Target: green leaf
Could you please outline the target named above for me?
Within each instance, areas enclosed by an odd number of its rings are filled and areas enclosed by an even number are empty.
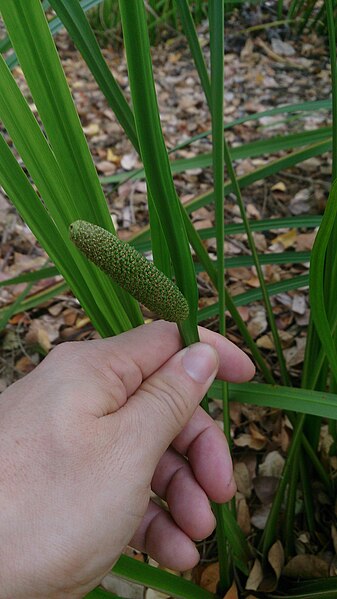
[[[69,90],[40,4],[32,0],[23,1],[1,0],[0,5],[5,22],[40,114],[49,142],[45,139],[27,105],[6,69],[2,66],[1,89],[1,116],[43,198],[60,232],[63,244],[67,246],[75,264],[74,274],[66,277],[91,318],[97,323],[98,317],[101,322],[98,330],[104,335],[120,332],[142,322],[139,308],[136,302],[85,261],[67,239],[66,231],[70,222],[81,216],[104,225],[113,231],[111,219]],[[79,268],[83,274],[77,278],[76,273]]]
[[[229,384],[229,396],[231,401],[279,409],[291,412],[298,412],[304,414],[309,414],[325,418],[331,418],[337,421],[337,394],[327,393],[305,389],[257,383],[243,383],[241,384]],[[215,381],[211,387],[209,392],[209,396],[215,399],[221,399],[221,385],[220,381]]]
[[[32,272],[30,272],[3,280],[0,281],[0,287],[15,285],[26,282],[31,282],[29,281],[36,282],[48,278],[52,278],[60,274],[56,267],[53,266],[49,267],[44,267]]]
[[[259,254],[259,261],[261,265],[270,264],[282,264],[305,263],[310,262],[311,252],[307,252],[285,251],[285,252],[266,254]],[[248,267],[253,265],[254,263],[252,256],[246,255],[226,259],[226,268],[228,269],[233,268]],[[200,272],[204,270],[204,265],[199,263],[196,266],[196,272]],[[217,262],[212,260],[213,267],[217,268]]]
[[[120,597],[114,594],[115,593],[110,593],[104,589],[97,588],[92,591],[87,595],[86,595],[84,599],[123,599],[123,597]]]
[[[175,0],[175,3],[178,9],[184,33],[185,33],[194,61],[204,93],[206,97],[208,105],[211,110],[211,88],[209,76],[205,62],[198,39],[196,31],[190,9],[189,4],[186,0]]]
[[[49,0],[52,6],[56,12],[72,38],[87,64],[121,125],[135,148],[138,149],[138,142],[133,114],[119,86],[111,72],[105,60],[84,12],[85,7],[82,8],[78,0]]]
[[[294,166],[314,156],[320,155],[331,150],[332,143],[329,139],[328,141],[323,141],[296,152],[292,152],[286,156],[270,162],[266,165],[238,178],[238,183],[241,189],[244,188],[257,181],[262,180],[281,171]],[[185,208],[188,212],[192,212],[205,205],[213,201],[213,192],[208,192],[191,200],[185,204]],[[233,186],[231,182],[226,182],[224,189],[225,196],[233,191]]]
[[[311,256],[310,279],[310,300],[312,317],[318,334],[332,370],[335,378],[337,381],[337,354],[335,344],[331,331],[330,325],[327,314],[324,295],[324,265],[329,239],[335,223],[337,214],[337,180],[332,187],[325,210],[322,222],[315,240]]]
[[[84,599],[124,599],[110,592],[109,592],[104,589],[98,588],[96,588],[88,594],[86,595]]]
[[[22,298],[18,304],[12,304],[8,307],[13,309],[10,316],[12,316],[17,313],[27,311],[39,306],[44,303],[54,298],[55,296],[63,294],[69,291],[69,287],[67,283],[63,281],[61,281],[41,291],[36,292],[32,296],[25,299]],[[5,312],[6,308],[3,308],[0,312],[0,318],[2,318]]]
[[[332,127],[323,127],[321,128],[290,135],[276,136],[268,139],[264,139],[249,143],[242,144],[231,149],[231,156],[232,160],[237,160],[256,157],[262,155],[268,155],[282,151],[304,146],[326,140],[331,139]],[[190,158],[178,158],[171,161],[171,170],[173,174],[178,174],[186,171],[190,169],[200,168],[204,169],[210,167],[212,163],[212,153],[204,153]],[[144,169],[136,169],[132,171],[119,173],[113,175],[100,177],[101,183],[121,183],[130,178],[135,180],[144,178]],[[170,153],[176,152],[173,148]]]
[[[208,591],[181,577],[151,566],[133,559],[126,556],[122,555],[116,564],[113,568],[113,573],[126,579],[172,595],[178,599],[216,599],[216,596]]]
[[[53,17],[48,23],[50,31],[53,36],[60,30],[64,27],[63,22],[57,17]],[[80,5],[85,12],[91,9],[97,5],[105,1],[103,0],[81,0]],[[7,65],[11,70],[18,64],[18,60],[15,52],[12,52],[6,60]],[[9,37],[6,37],[6,40],[4,40],[4,46],[7,50],[0,50],[2,53],[11,48],[11,42]]]
[[[197,341],[196,317],[197,307],[197,290],[192,258],[184,225],[181,215],[180,203],[174,186],[167,152],[162,132],[154,83],[149,42],[146,24],[146,15],[143,0],[135,0],[131,3],[126,0],[119,1],[127,60],[132,101],[140,148],[148,186],[155,205],[170,254],[176,278],[176,283],[189,303],[190,311],[189,319],[182,323],[180,329],[185,338],[185,342]],[[154,228],[151,232],[153,236],[158,235]]]
[[[300,275],[280,282],[269,284],[267,286],[267,290],[270,296],[293,289],[298,289],[308,287],[309,283],[309,275],[305,274],[306,275]],[[261,289],[257,288],[258,289],[252,289],[232,297],[233,301],[236,306],[242,306],[254,301],[260,300],[262,297]],[[198,312],[198,322],[202,322],[218,314],[219,307],[217,302],[207,307],[200,309]]]
[[[13,315],[18,312],[22,311],[22,303],[30,291],[34,283],[29,283],[23,291],[19,295],[13,303],[9,306],[1,310],[0,311],[0,332],[6,327],[8,322]]]

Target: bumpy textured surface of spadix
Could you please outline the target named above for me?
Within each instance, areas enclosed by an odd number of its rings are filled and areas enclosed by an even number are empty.
[[[180,291],[177,286],[134,248],[103,228],[85,221],[78,220],[70,226],[70,237],[73,242],[85,255],[89,259],[146,307],[165,320],[176,322],[183,321],[188,317],[189,309],[187,301]]]

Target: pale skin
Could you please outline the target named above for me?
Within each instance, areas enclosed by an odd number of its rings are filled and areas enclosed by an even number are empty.
[[[210,535],[215,524],[209,501],[227,502],[235,492],[231,459],[223,432],[198,405],[215,377],[234,382],[248,381],[255,373],[250,359],[234,345],[216,333],[200,329],[201,343],[184,350],[175,324],[158,321],[110,339],[62,344],[55,350],[30,374],[7,389],[0,397],[0,599],[40,599],[81,598],[98,584],[116,561],[127,544],[147,553],[162,564],[174,569],[185,570],[195,565],[199,558],[194,541]],[[151,490],[168,503],[168,512],[150,499]]]

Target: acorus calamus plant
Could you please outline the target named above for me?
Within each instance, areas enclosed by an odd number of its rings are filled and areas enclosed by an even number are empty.
[[[216,506],[220,572],[219,597],[224,595],[234,579],[243,590],[253,563],[268,572],[268,555],[277,540],[283,542],[287,557],[293,556],[296,539],[295,515],[298,489],[303,493],[303,519],[316,542],[315,517],[312,489],[312,475],[318,478],[332,506],[336,499],[335,482],[319,457],[318,448],[322,418],[328,422],[329,432],[337,448],[337,365],[336,346],[337,324],[336,282],[337,278],[336,226],[337,188],[333,185],[324,215],[303,215],[249,222],[244,208],[243,193],[256,181],[270,185],[267,178],[332,150],[332,180],[337,176],[337,88],[335,6],[332,0],[325,0],[332,72],[332,97],[274,107],[255,114],[245,114],[225,125],[223,117],[224,40],[222,0],[209,0],[210,64],[208,68],[188,0],[173,0],[211,114],[212,128],[180,143],[173,151],[212,136],[213,151],[188,158],[169,160],[162,131],[155,90],[144,0],[119,0],[118,17],[121,21],[127,59],[132,109],[104,57],[85,14],[103,0],[0,0],[0,11],[8,34],[0,43],[0,118],[6,135],[0,135],[0,183],[54,264],[11,280],[12,284],[25,282],[27,286],[9,309],[0,311],[0,323],[4,328],[11,315],[35,306],[71,288],[101,336],[115,335],[143,323],[142,313],[133,295],[160,315],[179,318],[178,326],[185,344],[198,340],[197,323],[212,318],[218,319],[220,332],[225,334],[225,311],[229,310],[260,371],[260,383],[235,385],[214,382],[209,395],[224,404],[224,429],[229,437],[230,422],[228,408],[230,400],[286,410],[293,432],[286,462],[264,532],[247,539],[237,524],[234,505]],[[114,114],[142,161],[142,169],[99,179],[97,175],[52,37],[62,26],[66,27]],[[312,310],[300,389],[291,386],[270,300],[272,295],[309,286]],[[154,268],[118,242],[101,184],[119,185],[128,178],[147,180],[150,224],[129,241],[140,253],[153,252]],[[312,111],[330,112],[334,116],[328,126],[277,135],[229,148],[222,131],[268,116],[285,115],[294,123]],[[116,574],[181,599],[216,599],[216,595],[183,578],[122,556],[114,568]],[[254,244],[254,231],[293,228],[321,227],[313,251],[259,255]],[[284,386],[276,384],[275,371],[258,348],[237,308],[262,298],[265,304]],[[100,228],[108,250],[99,268],[82,254],[69,238],[69,226],[80,219]],[[337,579],[282,584],[274,592],[258,593],[259,597],[291,599],[336,599]],[[226,225],[227,235],[247,234],[251,254],[223,261],[224,199],[234,193],[243,221]],[[195,196],[182,205],[171,176],[190,168],[213,168],[215,187]],[[174,313],[148,302],[148,286],[140,296],[133,280],[135,263],[162,280],[166,296],[179,298]],[[232,297],[224,283],[224,267],[254,266],[261,286]],[[283,264],[311,262],[310,282],[307,272],[266,286],[262,265],[276,261]],[[198,310],[197,272],[205,271],[218,293],[218,301]],[[216,224],[204,231],[195,230],[189,214],[215,203]],[[64,278],[47,292],[28,297],[33,282],[59,274]],[[238,177],[232,162],[264,155],[263,165]],[[25,99],[11,71],[19,63],[29,89],[29,102]],[[111,245],[129,268],[122,278],[112,270]],[[217,261],[212,261],[202,241],[217,238]],[[98,588],[89,595],[90,599],[112,596],[108,592]],[[57,14],[47,21],[44,10],[51,6]],[[294,0],[290,7],[305,5]],[[12,145],[21,158],[17,161]],[[307,2],[309,9],[318,3]],[[190,246],[196,255],[193,263]]]

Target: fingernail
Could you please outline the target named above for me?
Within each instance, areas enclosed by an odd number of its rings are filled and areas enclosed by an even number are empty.
[[[205,384],[210,378],[215,376],[218,368],[218,356],[216,350],[208,344],[200,343],[196,343],[188,348],[185,352],[182,362],[184,369],[191,378],[198,383]]]

